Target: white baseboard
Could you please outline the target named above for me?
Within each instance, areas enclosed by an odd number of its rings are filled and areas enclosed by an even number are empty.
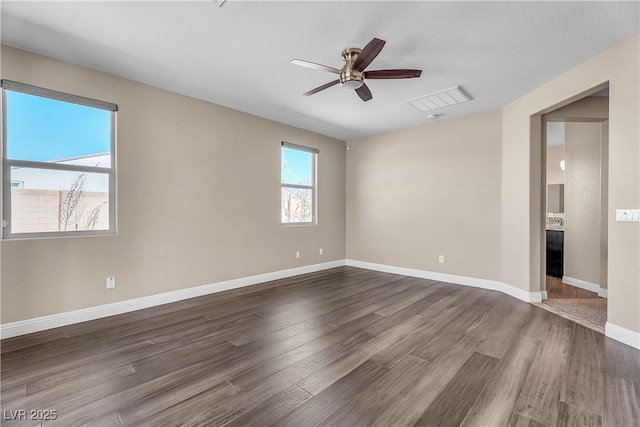
[[[428,271],[387,265],[347,259],[345,265],[361,268],[378,271],[421,278],[451,283],[498,291],[526,302],[541,302],[543,297],[542,292],[528,292],[502,282],[490,280]]]
[[[597,284],[574,278],[567,276],[562,276],[562,282],[573,286],[593,292],[597,293],[599,297],[607,298],[607,289],[601,287]]]
[[[640,350],[640,333],[634,332],[625,328],[616,325],[609,322],[605,323],[605,336],[613,339]]]
[[[546,290],[545,291],[541,291],[541,296],[543,301],[548,299],[548,294]]]
[[[200,296],[253,285],[270,281],[347,265],[360,268],[440,281],[498,291],[527,302],[540,302],[546,298],[546,292],[528,292],[502,282],[475,278],[379,264],[348,259],[334,261],[267,273],[153,295],[109,304],[9,323],[0,325],[0,337],[4,339],[77,323],[125,313]],[[607,322],[605,329],[606,336],[636,348],[640,349],[640,334]],[[602,289],[604,292],[606,297],[606,289]]]
[[[9,323],[0,325],[0,337],[3,339],[96,319],[115,315],[205,295],[299,275],[339,267],[345,265],[345,259],[288,269],[199,286],[182,289],[154,295],[103,305]]]

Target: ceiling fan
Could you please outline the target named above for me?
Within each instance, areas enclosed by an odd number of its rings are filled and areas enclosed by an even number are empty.
[[[393,79],[416,78],[421,76],[421,70],[405,69],[395,69],[364,71],[367,66],[375,59],[385,45],[385,41],[374,37],[363,49],[353,48],[348,48],[342,51],[342,58],[346,64],[340,69],[327,66],[303,60],[294,59],[289,62],[297,65],[338,74],[339,78],[335,80],[311,90],[303,94],[305,97],[319,92],[340,83],[342,87],[349,89],[354,89],[357,94],[365,102],[372,99],[372,94],[365,82],[366,79]]]

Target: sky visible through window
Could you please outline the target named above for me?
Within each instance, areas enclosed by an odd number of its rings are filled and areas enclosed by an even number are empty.
[[[80,105],[11,91],[7,91],[7,155],[8,159],[48,162],[94,154],[110,152],[110,112],[105,110]]]
[[[282,149],[283,153],[282,158],[281,171],[282,183],[291,184],[312,185],[312,166],[313,154],[309,152],[283,147]]]

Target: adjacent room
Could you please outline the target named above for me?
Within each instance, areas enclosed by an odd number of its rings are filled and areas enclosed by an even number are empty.
[[[546,126],[546,271],[547,295],[543,302],[543,307],[604,334],[607,317],[607,288],[608,220],[608,88],[544,115],[542,120]]]
[[[3,426],[575,426],[640,426],[640,2],[271,1],[199,0],[194,1],[10,1],[1,3],[2,173],[0,264],[0,384]]]

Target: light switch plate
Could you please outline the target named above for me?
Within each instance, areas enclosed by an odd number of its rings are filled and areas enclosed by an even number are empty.
[[[640,209],[616,209],[616,221],[621,222],[640,222]]]

